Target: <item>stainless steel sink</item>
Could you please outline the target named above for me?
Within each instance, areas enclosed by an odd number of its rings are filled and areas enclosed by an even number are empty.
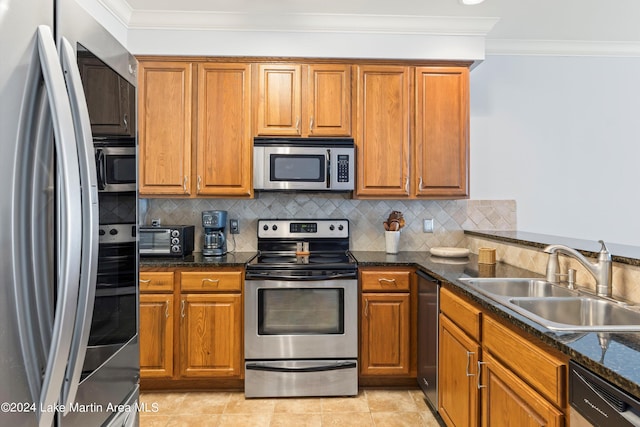
[[[464,278],[460,280],[479,292],[514,311],[551,330],[566,332],[640,332],[640,310],[636,311],[625,304],[610,299],[571,289],[551,283],[543,279],[521,278]]]
[[[476,278],[472,279],[460,279],[478,290],[486,294],[515,297],[527,297],[576,296],[578,293],[567,288],[553,284],[542,279],[520,278]]]
[[[640,331],[640,312],[632,310],[620,303],[592,296],[580,296],[582,297],[544,298],[511,298],[508,303],[513,304],[515,310],[548,328],[553,330],[572,331]]]

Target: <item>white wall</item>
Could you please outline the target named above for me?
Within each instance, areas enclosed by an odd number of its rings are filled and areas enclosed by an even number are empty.
[[[640,246],[640,140],[638,125],[640,121],[640,58],[549,57],[537,56],[487,56],[486,60],[471,72],[471,194],[473,199],[516,199],[518,230],[593,240],[602,239],[611,242]]]

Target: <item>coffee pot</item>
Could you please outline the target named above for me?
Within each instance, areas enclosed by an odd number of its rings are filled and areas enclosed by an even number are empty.
[[[227,211],[219,210],[202,211],[202,223],[204,230],[204,243],[202,252],[203,256],[221,256],[226,254],[227,250],[226,237]]]

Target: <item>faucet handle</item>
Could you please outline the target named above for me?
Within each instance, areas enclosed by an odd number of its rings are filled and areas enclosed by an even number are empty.
[[[599,254],[599,259],[602,260],[606,260],[611,261],[611,254],[603,240],[599,240],[598,242],[602,245]]]

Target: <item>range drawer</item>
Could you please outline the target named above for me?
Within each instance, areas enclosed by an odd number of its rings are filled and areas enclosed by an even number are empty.
[[[477,341],[480,340],[481,313],[480,309],[468,303],[447,289],[443,287],[440,292],[440,310],[451,320],[466,333]]]
[[[139,275],[140,292],[172,292],[174,288],[174,272],[140,272]]]
[[[227,291],[241,291],[242,287],[242,271],[212,271],[208,272],[181,272],[181,291],[204,292]]]
[[[404,271],[400,270],[389,271],[383,270],[362,270],[360,274],[363,291],[383,291],[387,292],[392,291],[401,291],[405,292],[410,290],[410,279],[412,272],[409,270]]]

